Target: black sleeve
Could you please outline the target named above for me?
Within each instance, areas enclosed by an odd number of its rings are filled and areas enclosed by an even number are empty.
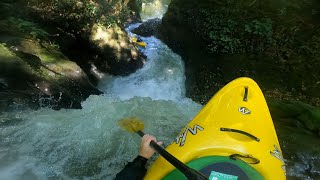
[[[133,161],[134,162],[129,162],[116,176],[115,180],[141,180],[143,179],[145,175],[147,170],[146,171],[145,165],[147,161],[147,159],[141,156],[137,156]]]

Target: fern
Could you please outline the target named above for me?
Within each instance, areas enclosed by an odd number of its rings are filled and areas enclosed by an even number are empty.
[[[49,34],[44,30],[40,28],[39,28],[37,24],[29,21],[23,20],[19,18],[9,17],[10,18],[0,21],[0,28],[1,26],[0,32],[5,32],[13,34],[21,34],[25,36],[30,36],[34,38],[46,38]]]

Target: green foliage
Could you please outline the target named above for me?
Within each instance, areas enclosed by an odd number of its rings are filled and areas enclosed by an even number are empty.
[[[42,14],[41,19],[42,20],[47,22],[48,21],[55,24],[60,28],[68,32],[72,32],[72,34],[80,34],[81,32],[85,32],[90,31],[90,29],[93,24],[98,22],[107,26],[122,22],[127,18],[129,14],[129,10],[125,3],[120,0],[107,1],[101,0],[90,1],[86,0],[47,0],[40,3],[37,1],[32,1],[26,5],[32,9],[36,9],[36,14]]]
[[[182,1],[176,0],[169,7],[168,17],[173,15],[172,19],[179,19],[180,22],[185,22],[193,32],[202,38],[203,46],[207,47],[207,52],[212,53],[232,54],[239,53],[259,54],[262,53],[275,57],[286,58],[288,57],[292,49],[296,49],[299,44],[304,44],[302,47],[305,52],[310,51],[314,54],[318,49],[306,39],[314,38],[312,34],[317,28],[319,23],[315,22],[320,13],[315,9],[319,3],[314,0],[308,2],[296,0],[292,2],[287,0],[279,1],[273,0],[269,0],[264,3],[258,1],[252,4],[246,1],[239,1],[231,0],[225,1],[219,0],[209,1],[211,0],[197,1],[188,0]],[[303,42],[298,42],[300,39],[304,39]],[[304,31],[309,33],[300,33]]]
[[[207,19],[209,23],[205,26],[208,30],[208,34],[211,42],[208,46],[208,47],[211,52],[232,53],[236,53],[240,51],[241,43],[239,38],[233,35],[233,30],[239,25],[234,21],[233,20],[221,21],[220,19],[216,19],[210,18],[211,19]]]
[[[263,37],[270,41],[272,41],[272,33],[273,35],[272,23],[271,19],[267,18],[268,19],[262,19],[261,21],[257,20],[256,19],[251,22],[250,23],[245,25],[245,32],[251,33],[258,36]]]
[[[215,32],[211,31],[209,35],[210,39],[211,39],[212,43],[208,45],[210,51],[215,52],[220,51],[218,52],[227,53],[235,53],[239,51],[239,47],[241,46],[240,40],[236,38],[232,38],[226,35],[220,34],[216,34]]]
[[[201,31],[200,35],[205,41],[207,45],[208,52],[215,53],[230,54],[252,52],[257,52],[255,53],[263,52],[269,47],[271,46],[274,41],[273,36],[273,21],[269,18],[253,18],[252,20],[235,16],[237,14],[246,14],[240,9],[227,9],[223,8],[218,11],[212,8],[201,8],[196,16],[191,16],[187,17],[189,22],[193,22],[196,28],[193,29],[200,33]],[[196,14],[193,11],[192,14]]]
[[[264,52],[269,48],[273,46],[273,42],[275,42],[273,31],[273,23],[271,19],[269,18],[264,18],[260,19],[255,19],[246,23],[244,26],[244,31],[241,31],[241,33],[244,38],[243,37],[243,42],[245,45],[245,51],[248,52],[257,52],[259,53]]]
[[[50,19],[54,22],[58,23],[58,26],[63,27],[67,29],[79,30],[83,28],[88,28],[93,21],[94,23],[97,13],[97,9],[92,1],[86,1],[64,0],[54,0],[49,4],[44,7],[45,8],[49,9],[49,10],[48,14]]]
[[[45,31],[42,29],[35,23],[17,18],[13,17],[10,17],[6,19],[0,21],[0,28],[1,26],[0,32],[5,32],[11,34],[15,34],[25,36],[30,36],[33,38],[46,38],[49,34]]]
[[[230,18],[228,19],[222,19],[220,15],[213,12],[215,11],[208,9],[200,9],[198,16],[192,16],[186,17],[189,19],[188,22],[193,22],[195,25],[194,31],[201,32],[200,34],[207,43],[207,51],[214,53],[237,53],[241,52],[241,39],[234,33],[235,29],[239,29],[239,23]]]

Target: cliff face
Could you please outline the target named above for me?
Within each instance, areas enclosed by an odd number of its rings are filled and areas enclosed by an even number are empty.
[[[320,65],[319,53],[320,41],[319,19],[320,13],[320,4],[316,1],[277,1],[273,0],[263,1],[235,1],[205,0],[201,1],[183,0],[172,0],[167,12],[162,20],[159,37],[183,57],[186,65],[187,91],[188,96],[199,102],[205,103],[218,89],[231,80],[241,76],[248,76],[256,80],[263,90],[267,97],[279,99],[301,100],[319,106],[320,88],[320,73],[319,69]]]

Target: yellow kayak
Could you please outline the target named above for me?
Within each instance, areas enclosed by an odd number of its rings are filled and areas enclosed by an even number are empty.
[[[138,41],[138,39],[134,37],[131,38],[132,42],[133,42],[139,46],[144,47],[148,46],[147,45],[146,43],[142,41]]]
[[[269,110],[264,97],[258,85],[251,78],[238,78],[227,85],[218,92],[189,124],[184,128],[173,142],[165,149],[178,159],[194,169],[198,170],[212,179],[218,179],[222,177],[229,179],[255,179],[280,180],[285,179],[285,165],[280,147]],[[186,179],[184,175],[162,157],[159,157],[150,167],[145,177],[146,180],[167,179]]]

